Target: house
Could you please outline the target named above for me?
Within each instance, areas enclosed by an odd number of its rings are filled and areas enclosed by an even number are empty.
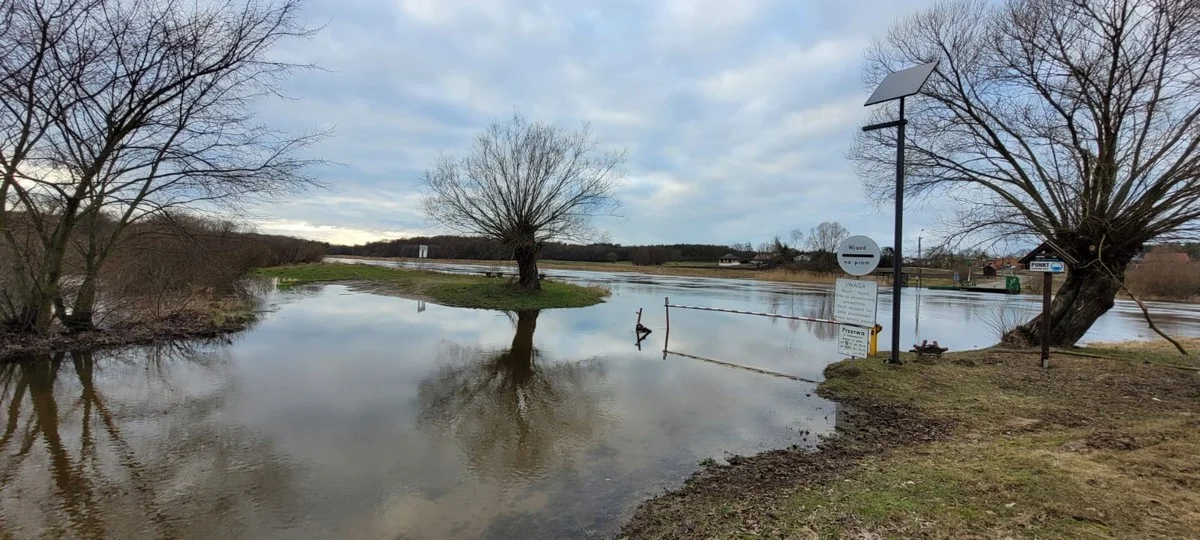
[[[994,259],[989,263],[998,270],[1011,269],[1018,270],[1023,268],[1020,259],[1015,257],[1007,257],[1001,258]]]
[[[719,266],[737,266],[741,264],[741,259],[736,255],[731,253],[727,253],[719,258],[718,263]]]
[[[777,258],[774,253],[757,253],[751,261],[752,264],[759,266],[767,265],[771,264],[775,262]]]
[[[997,277],[997,268],[992,262],[988,262],[984,267],[983,265],[982,272],[984,277]]]

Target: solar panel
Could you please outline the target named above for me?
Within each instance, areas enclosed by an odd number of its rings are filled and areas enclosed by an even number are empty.
[[[865,107],[875,104],[917,94],[939,62],[935,61],[892,73],[886,76],[867,101]]]

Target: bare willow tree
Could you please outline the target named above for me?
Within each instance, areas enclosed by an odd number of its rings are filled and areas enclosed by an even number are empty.
[[[258,125],[249,111],[255,98],[274,93],[279,78],[299,66],[270,60],[268,50],[280,40],[309,34],[296,22],[299,1],[194,3],[183,0],[98,0],[66,4],[52,0],[0,0],[10,3],[24,31],[11,41],[28,61],[5,71],[15,74],[3,89],[5,101],[16,104],[7,117],[33,120],[6,123],[5,139],[32,140],[24,164],[11,159],[3,164],[15,179],[3,186],[14,194],[4,203],[20,211],[31,232],[22,239],[10,238],[8,244],[24,256],[28,288],[9,325],[25,330],[44,331],[55,314],[69,330],[91,329],[101,267],[131,223],[176,207],[211,208],[218,204],[237,204],[298,189],[313,184],[303,171],[313,162],[296,157],[296,151],[312,141],[312,136],[292,137]],[[75,297],[64,298],[61,283],[70,253],[77,253],[81,261]],[[29,86],[53,91],[30,92]]]
[[[838,222],[827,222],[821,223],[810,231],[808,240],[808,244],[811,250],[831,253],[835,252],[843,240],[850,236],[849,231]]]
[[[426,213],[433,221],[460,232],[494,239],[510,250],[519,267],[519,287],[531,290],[540,289],[537,260],[541,248],[548,241],[584,241],[593,237],[591,218],[612,212],[616,205],[614,193],[620,183],[625,152],[602,152],[587,125],[574,132],[515,115],[510,120],[493,122],[489,128],[477,137],[470,153],[462,157],[444,156],[423,175],[427,192],[423,200]]]
[[[909,104],[907,193],[945,197],[959,205],[956,235],[977,240],[1025,238],[1033,244],[1046,238],[1075,260],[1051,308],[1051,336],[1040,336],[1041,316],[1010,332],[1006,340],[1072,345],[1113,305],[1128,265],[1143,243],[1175,237],[1195,237],[1200,221],[1200,41],[1200,2],[1169,0],[1011,0],[1001,4],[973,1],[940,5],[900,22],[868,52],[867,80],[877,82],[889,72],[936,59],[941,61],[922,93]],[[895,138],[883,130],[861,135],[852,154],[869,188],[882,198],[891,190]]]

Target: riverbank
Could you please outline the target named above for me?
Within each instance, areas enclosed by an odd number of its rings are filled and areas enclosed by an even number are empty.
[[[258,300],[248,296],[233,295],[226,297],[212,298],[194,302],[188,308],[179,310],[164,317],[131,318],[125,321],[92,331],[75,333],[54,332],[43,335],[16,334],[0,332],[0,361],[9,361],[29,355],[65,350],[85,350],[143,344],[161,341],[209,338],[244,330],[257,320]]]
[[[829,366],[818,393],[839,402],[838,435],[824,440],[817,451],[779,450],[705,467],[678,490],[643,503],[621,531],[626,538],[674,538],[758,536],[800,538],[845,538],[922,537],[955,538],[1045,537],[1184,538],[1200,528],[1200,412],[1199,338],[1185,340],[1193,355],[1184,359],[1165,343],[1127,343],[1076,351],[1091,355],[1053,354],[1050,370],[1040,369],[1036,352],[995,349],[950,354],[930,362],[906,355],[907,364],[893,368],[876,359],[843,361]]]
[[[609,294],[607,290],[599,287],[587,287],[542,279],[540,291],[526,291],[514,288],[506,278],[465,275],[357,264],[321,263],[260,269],[254,271],[254,275],[279,278],[281,288],[306,283],[343,282],[363,291],[428,301],[448,306],[513,311],[543,309],[585,307],[601,303]]]

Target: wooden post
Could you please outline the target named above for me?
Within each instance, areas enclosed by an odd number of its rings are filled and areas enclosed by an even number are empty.
[[[666,322],[666,333],[664,339],[663,359],[666,359],[668,347],[670,330],[669,305],[669,297],[664,297],[665,320]]]
[[[1052,299],[1051,291],[1053,284],[1053,274],[1049,272],[1043,272],[1043,301],[1042,320],[1041,343],[1041,365],[1044,369],[1049,367],[1049,338],[1051,330],[1050,315]]]

